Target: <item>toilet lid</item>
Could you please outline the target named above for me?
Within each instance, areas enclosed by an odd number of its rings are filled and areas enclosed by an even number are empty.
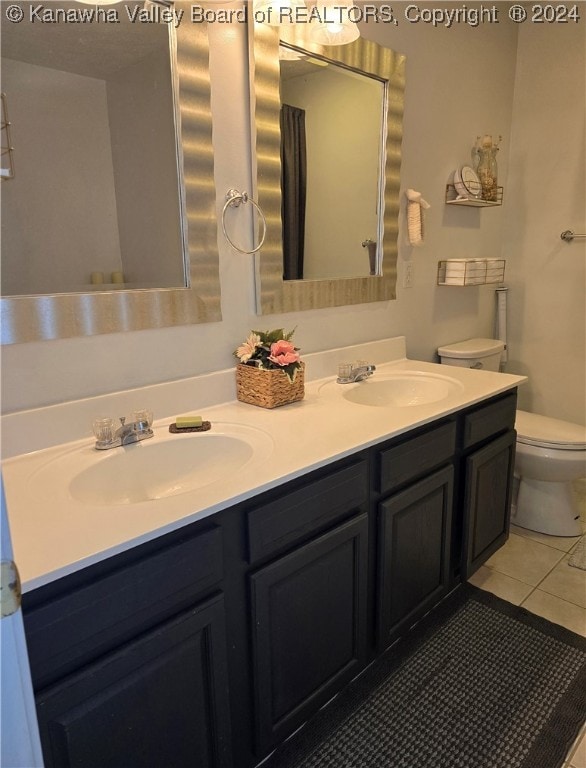
[[[515,427],[517,431],[517,441],[525,444],[565,450],[586,450],[586,427],[540,415],[527,412],[521,410],[517,410]]]
[[[492,355],[503,351],[505,346],[504,342],[500,340],[481,338],[470,339],[439,347],[437,351],[440,357],[457,358],[480,358]]]

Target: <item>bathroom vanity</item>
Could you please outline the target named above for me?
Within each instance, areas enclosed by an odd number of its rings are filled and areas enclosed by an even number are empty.
[[[336,387],[309,384],[306,401],[271,412],[236,403],[218,407],[225,416],[237,413],[264,427],[273,422],[275,446],[264,472],[281,463],[281,481],[264,482],[263,470],[256,469],[248,491],[112,554],[58,574],[24,591],[23,610],[46,766],[181,766],[251,768],[308,719],[462,580],[471,575],[508,537],[515,434],[516,386],[523,378],[463,370],[454,373],[463,390],[433,405],[385,410],[342,403]],[[330,446],[328,459],[302,467],[291,439],[296,432],[300,441],[314,439],[304,452],[310,459]],[[396,365],[432,371],[440,367],[403,361]],[[138,515],[137,507],[128,506],[117,514]],[[467,387],[467,382],[479,382],[484,393]],[[283,477],[296,461],[298,469]],[[296,427],[283,434],[287,423]]]

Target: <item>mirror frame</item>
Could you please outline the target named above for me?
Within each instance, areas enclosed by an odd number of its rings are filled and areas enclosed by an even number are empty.
[[[396,276],[402,129],[405,82],[405,56],[361,37],[351,44],[336,46],[324,46],[308,43],[303,39],[301,25],[287,27],[287,35],[282,35],[282,42],[354,70],[362,71],[386,82],[386,133],[384,165],[384,207],[382,228],[382,261],[379,254],[380,275],[351,278],[333,278],[284,281],[283,276],[281,198],[279,56],[279,29],[250,19],[249,24],[249,54],[254,193],[267,221],[267,231],[263,247],[256,259],[257,314],[270,314],[389,300],[396,299]]]
[[[5,297],[0,300],[1,343],[6,344],[59,339],[217,321],[221,320],[220,287],[216,203],[212,141],[212,123],[210,99],[209,48],[206,23],[179,25],[174,36],[170,27],[171,54],[176,54],[176,66],[173,73],[175,85],[175,115],[178,122],[178,164],[181,206],[186,251],[185,258],[189,287],[126,290],[98,292]]]

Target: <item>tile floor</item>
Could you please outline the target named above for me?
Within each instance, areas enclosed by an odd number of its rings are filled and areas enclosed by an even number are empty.
[[[487,561],[470,579],[471,583],[496,595],[586,637],[586,571],[568,565],[568,559],[581,538],[553,537],[512,526],[510,537],[506,544]],[[586,724],[567,756],[565,768],[586,768]],[[586,479],[575,484],[581,510],[582,527],[586,534]]]

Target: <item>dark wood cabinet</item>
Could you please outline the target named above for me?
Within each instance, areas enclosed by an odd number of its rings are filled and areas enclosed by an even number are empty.
[[[465,485],[464,494],[466,514],[464,521],[462,576],[467,579],[498,549],[504,544],[508,537],[510,520],[510,512],[516,438],[514,429],[507,432],[465,458]]]
[[[416,436],[406,435],[391,441],[389,445],[376,449],[377,460],[375,483],[381,493],[389,493],[429,474],[440,467],[453,461],[456,448],[457,421],[453,418],[438,424],[433,424],[417,431]]]
[[[41,737],[46,768],[77,766],[85,768],[187,768],[228,768],[232,765],[226,663],[223,599],[217,596],[134,640],[36,695]]]
[[[119,555],[24,596],[24,616],[44,759],[47,768],[153,768],[157,766],[196,766],[200,768],[232,768],[224,598],[220,590],[223,573],[222,529],[206,523]]]
[[[415,483],[404,490],[385,499],[379,506],[379,549],[378,568],[379,580],[377,620],[378,645],[380,649],[387,647],[400,633],[433,606],[446,593],[450,583],[450,548],[454,469],[450,465]]]
[[[367,541],[367,515],[360,515],[250,575],[253,644],[253,658],[257,749],[262,755],[282,741],[358,673],[366,661]]]
[[[460,418],[460,430],[453,531],[453,573],[463,580],[467,579],[508,539],[509,531],[516,437],[514,429],[517,396],[515,391],[505,393],[464,411]]]
[[[373,498],[376,521],[376,594],[374,614],[377,651],[382,651],[447,593],[452,579],[450,560],[454,490],[454,463],[457,450],[457,418],[448,417],[375,448],[373,485],[379,494]]]
[[[124,644],[156,625],[191,607],[217,589],[223,577],[223,532],[218,525],[204,525],[187,529],[183,535],[168,537],[110,559],[34,591],[23,596],[24,620],[33,681],[36,689],[41,689]]]
[[[152,541],[86,568],[23,596],[23,610],[46,768],[253,768],[446,594],[458,580],[468,578],[508,537],[515,440],[515,393],[506,393],[366,449]]]

